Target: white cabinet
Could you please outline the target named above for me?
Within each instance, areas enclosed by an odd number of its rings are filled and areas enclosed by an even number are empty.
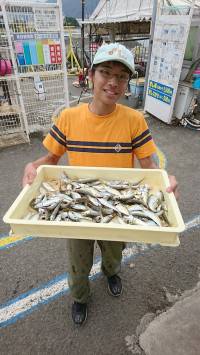
[[[173,117],[178,119],[181,120],[184,114],[187,114],[193,98],[194,96],[195,90],[192,88],[190,83],[182,82],[178,85],[178,87],[175,102],[174,106]]]

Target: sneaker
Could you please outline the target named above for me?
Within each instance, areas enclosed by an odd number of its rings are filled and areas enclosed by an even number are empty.
[[[78,302],[74,302],[72,305],[72,318],[75,324],[81,325],[85,320],[86,322],[87,316],[87,305],[86,303],[82,304]]]
[[[121,295],[123,287],[122,286],[121,278],[117,275],[113,275],[113,276],[107,278],[108,282],[108,290],[111,295],[116,297]]]

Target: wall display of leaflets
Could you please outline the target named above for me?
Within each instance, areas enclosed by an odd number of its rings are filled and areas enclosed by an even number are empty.
[[[50,49],[50,53],[51,63],[54,64],[56,63],[56,48],[54,44],[50,44],[49,47]]]
[[[15,48],[17,55],[19,53],[23,53],[23,45],[22,41],[17,41],[19,42],[15,42]]]
[[[34,11],[35,25],[36,31],[46,31],[48,28],[49,32],[50,30],[55,31],[55,30],[59,31],[59,17],[57,9],[49,8],[51,9],[46,8],[36,7],[35,6]]]
[[[44,60],[45,64],[51,64],[50,49],[49,45],[47,44],[43,44],[43,50]]]
[[[42,64],[40,65],[44,64],[44,59],[43,50],[43,46],[41,41],[36,41],[36,47],[38,60],[38,64]]]
[[[18,53],[17,56],[17,60],[19,65],[22,66],[26,64],[25,62],[25,58],[23,53]]]
[[[50,53],[51,61],[52,64],[58,64],[62,62],[61,52],[61,48],[60,44],[56,43],[57,44],[51,44],[49,45],[50,49]]]
[[[61,46],[59,42],[51,39],[34,40],[30,39],[32,40],[19,41],[15,42],[15,49],[17,57],[18,63],[20,66],[25,65],[32,65],[55,64],[61,64],[62,62]]]
[[[56,63],[60,63],[58,64],[62,63],[61,49],[61,45],[60,44],[56,44]]]
[[[23,42],[24,55],[25,59],[25,64],[27,65],[31,65],[32,63],[31,59],[31,55],[30,51],[29,42]]]
[[[15,42],[15,48],[17,59],[18,65],[25,65],[25,60],[24,53],[23,44],[20,40],[20,42]]]
[[[31,58],[32,65],[38,65],[39,63],[38,64],[38,59],[36,45],[36,41],[30,41],[29,43]]]

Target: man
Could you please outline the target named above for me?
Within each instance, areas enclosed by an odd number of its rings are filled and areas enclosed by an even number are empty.
[[[125,92],[129,80],[134,71],[134,59],[132,54],[125,46],[115,43],[101,46],[96,53],[89,76],[93,84],[93,90],[94,96],[91,103],[72,108],[68,108],[63,111],[43,143],[49,153],[45,156],[27,165],[24,174],[23,184],[32,182],[36,174],[37,167],[42,164],[57,164],[62,155],[67,152],[70,165],[130,168],[134,167],[134,156],[136,156],[142,168],[157,168],[152,156],[157,151],[150,132],[142,114],[130,108],[116,103]],[[68,239],[69,285],[74,301],[72,308],[72,319],[77,324],[81,324],[87,319],[87,305],[90,292],[88,277],[93,263],[93,256],[94,240],[76,240]],[[102,270],[107,278],[109,292],[115,297],[120,295],[122,291],[122,284],[119,274],[124,242],[97,241],[102,253]],[[167,191],[177,193],[177,183],[175,177],[170,176],[170,186]]]

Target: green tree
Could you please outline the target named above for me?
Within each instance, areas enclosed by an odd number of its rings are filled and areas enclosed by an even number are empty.
[[[78,21],[74,18],[72,17],[67,17],[67,15],[64,19],[64,26],[72,26],[79,27]]]

